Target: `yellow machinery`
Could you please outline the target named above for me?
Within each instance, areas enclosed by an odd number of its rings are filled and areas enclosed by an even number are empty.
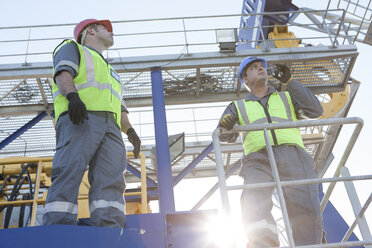
[[[298,47],[301,42],[300,39],[297,39],[293,32],[288,31],[288,26],[277,26],[275,25],[273,32],[269,33],[268,38],[269,39],[274,40],[275,47],[277,48]]]
[[[35,158],[19,157],[0,159],[0,175],[2,179],[0,182],[1,187],[0,204],[0,209],[4,210],[5,206],[10,206],[19,207],[23,205],[30,206],[32,205],[30,227],[35,225],[37,205],[45,205],[45,203],[47,192],[42,189],[51,186],[51,181],[52,157]],[[135,202],[130,202],[126,203],[126,214],[150,213],[147,200],[146,172],[145,161],[145,156],[140,152],[141,168],[141,192],[124,193],[125,196],[141,195],[141,203]],[[89,218],[90,214],[89,213],[88,194],[90,186],[88,181],[87,172],[84,175],[79,191],[78,202],[78,218]],[[30,190],[30,184],[33,189],[33,199],[26,200],[22,200],[19,196],[24,194]],[[4,218],[6,211],[1,211],[0,216],[0,223],[3,223]],[[13,199],[8,199],[11,194],[17,191],[17,195],[14,195]],[[133,157],[133,152],[128,152],[126,157]],[[22,180],[17,180],[19,178]],[[29,179],[30,177],[31,185]]]

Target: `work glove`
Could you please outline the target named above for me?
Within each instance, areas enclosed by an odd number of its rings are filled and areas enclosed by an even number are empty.
[[[134,129],[133,128],[129,128],[127,131],[127,134],[129,142],[133,145],[134,149],[133,148],[134,157],[136,158],[140,157],[139,156],[141,141],[139,137],[136,133]]]
[[[89,120],[87,110],[85,105],[81,100],[77,92],[72,92],[68,94],[66,98],[67,98],[69,102],[68,107],[68,111],[70,119],[72,123],[77,125],[85,123],[84,122],[84,120]]]
[[[289,68],[285,65],[279,64],[275,64],[274,72],[273,77],[277,79],[284,84],[288,84],[291,79],[291,73]]]
[[[228,114],[224,114],[226,115],[223,115],[219,122],[219,126],[228,129],[226,130],[231,130],[234,126],[236,122],[236,120],[231,116],[233,115]]]

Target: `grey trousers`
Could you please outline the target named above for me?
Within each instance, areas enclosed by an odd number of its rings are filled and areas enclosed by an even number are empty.
[[[52,176],[52,184],[48,191],[46,202],[45,214],[42,221],[44,225],[60,224],[75,225],[77,221],[77,200],[79,188],[84,173],[89,167],[88,179],[91,186],[89,192],[89,206],[91,218],[91,224],[95,226],[123,227],[125,222],[123,193],[125,189],[124,171],[126,167],[126,150],[122,139],[121,132],[113,119],[113,114],[108,112],[88,112],[89,120],[85,120],[84,124],[76,125],[72,124],[67,114],[59,117],[56,128],[56,139],[57,143],[55,155],[53,159]]]
[[[301,245],[320,244],[322,236],[322,219],[320,213],[320,205],[318,195],[318,186],[313,184],[311,185],[287,186],[283,188],[286,204],[296,246]],[[271,212],[273,206],[272,195],[275,188],[262,188],[260,189],[244,189],[241,198],[241,203],[243,220],[250,246],[255,248],[262,247],[279,246],[278,234],[276,224]],[[306,153],[303,149],[297,146],[283,145],[273,148],[273,150],[281,181],[304,179],[311,179],[316,177],[313,168],[314,162],[311,156]],[[264,149],[248,155],[244,158],[244,164],[239,174],[244,178],[244,184],[250,184],[274,181],[273,178],[268,156],[267,151]]]

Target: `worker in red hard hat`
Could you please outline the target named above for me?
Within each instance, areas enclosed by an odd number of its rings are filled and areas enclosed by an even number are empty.
[[[273,77],[288,90],[279,92],[275,88],[268,85],[267,61],[263,58],[249,56],[242,61],[239,68],[239,79],[249,92],[245,99],[234,101],[228,105],[219,121],[219,128],[231,130],[235,124],[243,126],[282,122],[291,122],[306,118],[317,118],[323,113],[323,109],[318,99],[309,89],[304,87],[292,77],[290,68],[282,64],[275,65]],[[294,241],[296,246],[320,244],[322,239],[322,223],[317,184],[282,187]],[[243,221],[249,243],[246,247],[253,248],[278,247],[279,243],[277,226],[271,212],[273,206],[272,197],[274,186],[254,189],[244,188],[241,197],[241,205]],[[289,128],[285,129],[273,129],[268,131],[270,141],[280,180],[285,181],[317,178],[314,169],[314,160],[305,150],[300,130],[296,128]],[[263,131],[241,132],[244,151],[243,164],[239,174],[244,180],[244,184],[258,184],[274,181],[274,174],[272,169]],[[220,134],[220,140],[229,143],[235,143],[239,134],[235,133]]]
[[[127,165],[126,158],[126,150],[122,137],[121,131],[127,134],[129,140],[134,147],[133,152],[135,158],[139,157],[141,141],[131,124],[123,97],[123,86],[119,75],[109,63],[102,57],[102,52],[112,46],[114,42],[111,21],[105,20],[87,19],[76,25],[74,32],[75,41],[71,40],[65,40],[56,48],[53,54],[53,90],[54,108],[56,123],[56,151],[53,159],[52,178],[52,184],[48,191],[43,220],[44,225],[60,224],[75,225],[77,218],[77,198],[80,184],[87,167],[90,186],[89,197],[89,205],[91,225],[123,228],[125,223],[123,194],[125,189],[124,171]]]
[[[87,27],[94,25],[100,25],[104,26],[108,33],[112,34],[107,37],[100,37],[105,39],[105,43],[108,47],[107,48],[111,47],[114,43],[113,38],[113,31],[111,22],[108,20],[87,19],[77,24],[74,30],[74,37],[76,41],[80,44],[84,45],[88,37],[89,40],[90,36],[87,37],[88,34],[88,28]],[[103,33],[98,33],[101,34]]]

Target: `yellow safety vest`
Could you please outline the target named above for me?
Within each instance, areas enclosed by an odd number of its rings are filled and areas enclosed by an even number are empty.
[[[268,108],[268,113],[272,123],[293,121],[297,121],[295,112],[289,92],[274,92],[269,97],[267,108]],[[253,101],[237,100],[239,101],[234,101],[234,103],[238,112],[239,120],[239,125],[260,124],[268,123],[268,119],[265,113],[263,106],[257,101]],[[250,153],[258,151],[266,146],[263,131],[242,132],[244,151],[246,155]],[[289,128],[287,129],[278,129],[274,130],[277,141],[277,145],[287,144],[290,145],[297,145],[304,148],[301,134],[299,128]],[[272,136],[272,132],[268,132],[271,141],[271,145],[276,145]]]
[[[71,40],[65,40],[54,50],[54,56],[61,47],[69,43],[74,42],[79,50],[80,56],[80,62],[77,75],[74,79],[74,83],[80,98],[84,103],[88,111],[106,111],[114,113],[118,126],[121,127],[121,112],[122,90],[122,86],[119,75],[115,71],[110,64],[105,61],[101,55],[97,52],[79,44]],[[56,83],[54,81],[52,89],[54,104],[55,118],[57,122],[59,116],[64,112],[68,110],[68,105],[69,101],[60,92]]]

